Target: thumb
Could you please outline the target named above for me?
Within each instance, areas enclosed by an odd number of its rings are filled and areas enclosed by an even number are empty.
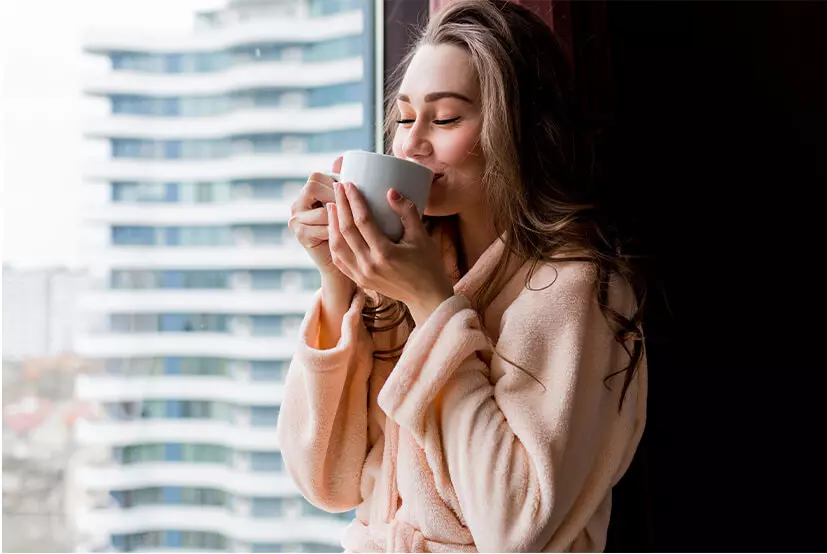
[[[420,234],[424,233],[424,223],[422,222],[421,215],[413,201],[405,197],[400,193],[394,189],[390,189],[388,193],[388,199],[390,207],[400,216],[404,229],[404,233],[403,238],[410,237],[414,234]]]

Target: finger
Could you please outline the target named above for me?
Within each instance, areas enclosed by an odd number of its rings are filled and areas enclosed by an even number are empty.
[[[339,229],[353,252],[358,258],[367,259],[370,254],[369,248],[353,218],[353,214],[342,184],[337,183],[335,186],[336,206],[337,217],[339,224]]]
[[[387,247],[390,241],[380,228],[373,218],[368,205],[363,196],[356,186],[349,183],[345,185],[346,199],[350,206],[354,221],[369,248],[375,251],[380,252]]]
[[[401,218],[404,229],[403,239],[426,233],[424,225],[421,218],[421,215],[413,201],[405,197],[400,193],[394,189],[390,189],[387,196],[389,205]]]
[[[298,223],[306,225],[318,225],[327,226],[328,222],[328,216],[326,208],[322,207],[296,213],[288,220],[288,226],[294,223]]]
[[[323,204],[330,202],[335,201],[335,195],[332,187],[334,182],[332,177],[319,173],[313,173],[301,191],[298,199],[291,208],[291,214],[294,215],[299,212],[309,210],[318,207],[319,203]]]
[[[325,205],[328,212],[329,223],[328,226],[329,244],[331,255],[335,265],[341,270],[347,274],[347,276],[352,278],[353,270],[356,266],[356,259],[348,244],[340,230],[340,224],[338,218],[337,206],[331,202]]]
[[[340,157],[337,157],[333,164],[332,168],[332,172],[338,174],[341,172],[342,163],[343,159],[343,156],[338,156]]]
[[[314,248],[329,240],[329,230],[327,226],[313,226],[300,224],[296,226],[294,233],[299,243],[306,248]]]

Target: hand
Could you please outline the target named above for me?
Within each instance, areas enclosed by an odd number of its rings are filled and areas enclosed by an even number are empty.
[[[398,243],[392,242],[382,231],[371,215],[366,202],[356,187],[350,183],[334,183],[335,203],[328,203],[329,241],[332,260],[338,269],[360,287],[373,290],[391,298],[404,302],[408,307],[417,324],[421,324],[439,304],[454,294],[452,282],[445,273],[440,252],[429,236],[414,203],[391,189],[388,194],[389,205],[401,218],[405,232]]]
[[[288,226],[301,244],[310,255],[322,274],[323,280],[338,283],[345,281],[350,282],[332,262],[329,246],[328,216],[325,204],[336,201],[333,186],[335,181],[331,176],[318,172],[310,175],[297,200],[291,207],[291,217],[288,222]],[[338,157],[335,161],[332,168],[334,173],[340,173],[342,162],[342,157]]]

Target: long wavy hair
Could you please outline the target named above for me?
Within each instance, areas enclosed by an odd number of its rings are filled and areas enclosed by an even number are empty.
[[[434,15],[391,77],[385,102],[385,142],[389,154],[400,116],[395,99],[408,66],[420,46],[450,44],[465,49],[479,79],[483,120],[480,144],[486,163],[481,185],[493,215],[495,229],[505,242],[502,258],[471,299],[472,306],[481,314],[512,276],[506,272],[513,260],[532,264],[524,285],[530,289],[532,276],[539,262],[581,261],[592,264],[596,272],[596,297],[602,313],[630,359],[627,366],[606,376],[604,384],[617,375],[624,375],[618,410],[622,409],[623,400],[644,354],[642,315],[647,289],[631,258],[623,254],[617,231],[605,221],[593,202],[590,170],[593,160],[576,114],[567,59],[564,50],[552,30],[534,12],[507,0],[458,0]],[[412,328],[415,324],[404,303],[377,294],[369,296],[361,315],[371,332],[386,332],[405,322]],[[632,287],[636,301],[635,313],[628,317],[609,307],[610,280],[617,275]],[[397,360],[404,347],[404,342],[389,350],[375,351],[376,359]],[[456,217],[423,217],[429,230],[442,223],[456,227]],[[501,356],[494,348],[494,353],[535,378],[528,370]]]

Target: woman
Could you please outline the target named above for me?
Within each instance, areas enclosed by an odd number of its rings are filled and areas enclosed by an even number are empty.
[[[387,200],[402,219],[406,234],[395,244],[380,233],[357,190],[321,174],[312,174],[294,207],[290,227],[321,269],[324,283],[303,323],[300,340],[287,377],[278,435],[286,466],[304,496],[316,506],[335,513],[357,508],[342,543],[347,551],[469,552],[478,551],[603,551],[611,507],[611,489],[629,467],[645,422],[646,379],[639,307],[643,301],[633,273],[596,217],[574,162],[580,156],[566,92],[565,59],[551,30],[528,10],[504,0],[467,0],[452,4],[434,17],[400,68],[401,82],[388,102],[388,133],[393,155],[418,162],[437,174],[422,221],[413,204],[390,190]]]

